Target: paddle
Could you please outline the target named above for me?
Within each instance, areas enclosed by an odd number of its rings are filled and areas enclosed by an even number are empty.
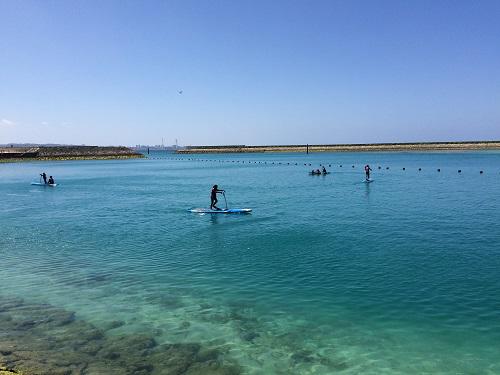
[[[226,196],[225,195],[225,191],[223,191],[223,195],[225,200],[225,210],[227,210],[228,209],[227,204]]]

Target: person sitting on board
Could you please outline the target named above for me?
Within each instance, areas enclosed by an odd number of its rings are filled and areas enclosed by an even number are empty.
[[[40,175],[43,179],[45,184],[47,184],[47,176],[45,172],[44,172],[41,174]]]
[[[210,209],[221,210],[217,207],[216,206],[217,202],[218,202],[216,194],[219,193],[223,193],[226,191],[218,189],[218,185],[214,185],[211,191],[211,202]]]
[[[55,184],[55,182],[52,176],[50,176],[48,182],[48,184]]]
[[[322,168],[322,172],[323,174],[327,174],[328,173],[324,165]]]
[[[370,180],[370,171],[372,170],[368,164],[366,166],[365,164],[364,170],[365,168],[366,179],[367,181]]]

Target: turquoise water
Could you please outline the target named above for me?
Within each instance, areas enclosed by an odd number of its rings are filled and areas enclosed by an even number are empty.
[[[101,328],[116,320],[125,323],[105,335],[150,335],[159,343],[196,343],[225,352],[223,360],[237,364],[244,374],[500,374],[500,153],[384,153],[216,155],[181,156],[156,153],[148,160],[44,162],[0,165],[0,296],[18,296],[32,304],[48,304],[76,312],[76,318]],[[201,215],[185,212],[189,207],[208,207],[211,185],[216,183],[227,192],[228,206],[254,209],[251,215]],[[60,186],[53,188],[30,186],[30,182],[43,171],[55,176]],[[324,163],[333,173],[327,176],[308,176],[308,171]],[[363,164],[372,165],[374,183],[364,184]]]

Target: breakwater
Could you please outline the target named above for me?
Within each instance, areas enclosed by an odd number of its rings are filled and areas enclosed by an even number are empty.
[[[255,153],[278,152],[302,152],[306,153],[321,152],[365,152],[388,151],[457,151],[480,150],[500,150],[500,141],[471,141],[469,142],[429,142],[407,143],[385,143],[363,144],[335,144],[313,145],[275,145],[259,146],[237,145],[203,146],[188,146],[184,149],[176,151],[180,154],[205,153]]]
[[[9,162],[33,160],[67,160],[90,159],[111,159],[140,158],[144,156],[126,147],[110,147],[88,146],[42,146],[40,147],[6,147],[0,148],[0,162]]]

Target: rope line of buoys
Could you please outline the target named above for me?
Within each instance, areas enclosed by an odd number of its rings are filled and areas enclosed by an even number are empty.
[[[228,163],[253,164],[257,164],[289,166],[299,166],[299,162],[293,162],[267,161],[238,160],[232,160],[210,159],[186,158],[160,157],[153,157],[147,156],[146,159],[149,160],[163,160],[186,161],[209,162]],[[329,168],[332,168],[332,163],[323,163],[323,162],[318,164],[321,167],[328,165]],[[304,166],[313,166],[313,163],[303,163]],[[440,167],[435,170],[439,173],[443,171]],[[458,169],[457,173],[461,174],[463,172],[462,169]],[[484,170],[479,170],[479,174],[485,174]],[[390,170],[390,166],[386,166],[384,170]],[[382,166],[377,166],[378,171],[382,169]],[[421,172],[423,170],[420,166],[417,171]],[[351,166],[354,170],[357,166],[352,164]],[[403,172],[407,170],[406,167],[402,167]],[[344,164],[339,164],[338,167],[342,168]]]

